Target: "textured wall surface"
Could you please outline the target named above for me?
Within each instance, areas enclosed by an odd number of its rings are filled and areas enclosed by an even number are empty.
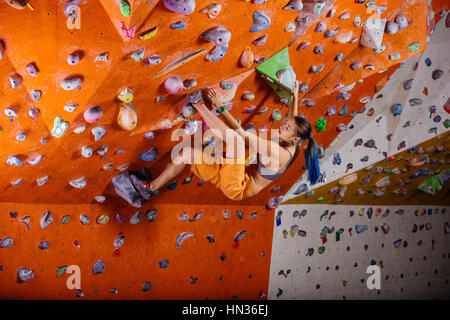
[[[274,224],[274,237],[270,270],[269,299],[448,299],[450,295],[450,242],[449,207],[429,206],[360,206],[338,205],[290,205],[281,205],[276,211],[282,212],[280,225]],[[365,272],[369,265],[378,265],[381,271],[381,289],[369,290],[365,284],[369,275]],[[382,224],[389,226],[388,234],[383,231]],[[298,231],[306,231],[306,236],[299,236]],[[358,226],[367,227],[366,231],[361,231]],[[304,213],[294,217],[294,212],[300,213]],[[336,234],[342,230],[337,241]],[[314,250],[312,254],[307,254],[310,249]],[[373,213],[368,215],[370,208]]]

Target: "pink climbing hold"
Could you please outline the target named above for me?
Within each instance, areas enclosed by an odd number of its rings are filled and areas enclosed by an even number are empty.
[[[184,87],[182,80],[178,77],[176,76],[172,76],[165,80],[164,84],[164,88],[168,93],[176,95],[181,93],[183,91]]]
[[[101,107],[99,106],[93,106],[85,111],[84,114],[84,118],[86,122],[91,123],[95,123],[99,121],[103,115],[103,111]]]

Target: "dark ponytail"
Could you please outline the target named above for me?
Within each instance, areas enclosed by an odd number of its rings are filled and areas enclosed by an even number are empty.
[[[317,181],[318,180],[320,175],[320,171],[318,159],[318,153],[316,143],[314,139],[310,136],[308,139],[308,144],[307,149],[304,154],[305,162],[308,172],[308,181],[310,181],[311,185],[314,185]]]
[[[315,184],[319,178],[320,174],[320,170],[319,166],[317,146],[315,141],[312,137],[311,128],[309,121],[304,118],[300,116],[295,116],[295,120],[297,125],[297,136],[302,139],[302,143],[304,140],[308,140],[308,145],[304,153],[304,157],[306,166],[308,173],[308,180],[312,186]]]

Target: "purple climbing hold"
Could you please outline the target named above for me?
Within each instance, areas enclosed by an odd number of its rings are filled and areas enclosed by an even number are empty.
[[[369,140],[364,143],[364,146],[368,148],[373,148],[377,149],[376,144],[375,146],[375,141],[372,139]]]
[[[314,47],[313,52],[317,54],[323,54],[323,47],[320,45],[318,45]]]
[[[148,222],[153,222],[156,218],[157,214],[158,216],[159,211],[156,209],[150,209],[146,214],[146,218]]]
[[[46,211],[42,216],[40,221],[40,225],[41,229],[46,229],[49,225],[53,223],[53,219],[52,215],[50,211]]]
[[[200,38],[204,40],[209,41],[213,43],[217,46],[226,46],[230,40],[231,38],[231,32],[229,31],[224,27],[220,26],[216,26],[207,30],[200,35]]]
[[[13,244],[13,239],[9,237],[5,237],[2,239],[0,239],[0,248],[10,248]]]
[[[271,209],[275,209],[279,206],[280,202],[279,198],[277,197],[273,197],[275,198],[271,198],[268,202],[267,201],[266,208],[270,210]]]
[[[236,242],[241,241],[239,240],[243,240],[242,239],[246,233],[246,230],[243,230],[239,232],[235,235],[234,240]]]
[[[264,12],[257,10],[253,13],[252,19],[253,17],[253,23],[250,29],[250,32],[257,32],[262,31],[268,28],[271,24],[271,20]]]
[[[406,17],[402,14],[401,14],[396,17],[395,22],[397,23],[398,27],[400,30],[404,29],[408,26],[408,22]]]
[[[195,8],[195,0],[164,0],[164,5],[168,10],[179,13],[184,14],[190,14],[194,12]]]
[[[145,291],[149,291],[152,287],[152,286],[151,282],[145,282],[142,287],[142,291],[147,292]]]
[[[253,44],[256,45],[261,46],[259,45],[264,45],[266,41],[268,36],[266,35],[268,34],[266,34],[262,36],[253,41]]]
[[[316,27],[314,31],[315,32],[324,32],[326,29],[326,24],[324,22],[320,21],[316,26]]]
[[[20,282],[26,282],[31,280],[34,276],[34,272],[32,269],[24,268],[19,268],[17,272],[17,281]]]
[[[285,10],[297,11],[301,11],[303,8],[303,2],[302,4],[301,0],[290,0],[288,4],[284,7],[282,8]]]
[[[339,33],[340,29],[339,27],[335,30],[333,30],[329,29],[325,31],[324,36],[327,38],[333,38]]]
[[[104,272],[105,266],[103,261],[102,260],[98,260],[93,266],[93,273],[95,274],[99,274],[103,272]]]
[[[155,160],[158,156],[157,148],[153,147],[151,149],[146,152],[141,154],[140,158],[145,161],[151,161]]]
[[[386,24],[385,31],[388,34],[393,34],[397,33],[399,29],[399,25],[396,23],[392,21],[388,21]]]
[[[158,266],[162,269],[164,269],[168,267],[169,265],[169,260],[167,259],[162,259],[158,262]]]
[[[360,69],[362,67],[362,63],[360,62],[353,62],[350,66],[351,69],[354,70]]]

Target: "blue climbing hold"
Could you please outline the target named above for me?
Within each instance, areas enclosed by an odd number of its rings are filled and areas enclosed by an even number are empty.
[[[186,25],[186,23],[181,21],[178,21],[178,22],[171,24],[170,27],[176,29],[180,30],[184,28]]]
[[[392,107],[392,112],[394,115],[395,116],[400,115],[402,112],[402,105],[400,104],[394,104]]]
[[[176,188],[178,183],[177,182],[176,180],[173,180],[169,182],[166,188],[171,191],[175,189]]]
[[[145,161],[152,161],[156,159],[158,157],[158,153],[156,148],[152,147],[151,149],[146,152],[142,154],[141,154],[140,158]]]
[[[355,229],[357,233],[361,233],[367,230],[368,230],[368,226],[366,225],[355,225]]]

